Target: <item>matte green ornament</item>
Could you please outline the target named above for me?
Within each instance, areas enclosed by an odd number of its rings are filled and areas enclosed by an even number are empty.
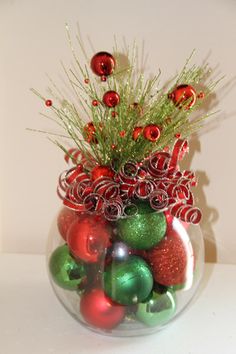
[[[68,246],[66,244],[55,249],[50,258],[49,265],[49,269],[53,279],[56,284],[61,287],[70,290],[76,290],[81,283],[85,278],[85,269],[82,263],[79,263],[74,260],[70,254]]]
[[[176,308],[176,301],[174,291],[168,290],[164,293],[159,293],[154,290],[149,297],[145,302],[138,304],[138,308],[136,314],[137,319],[144,323],[148,326],[152,327],[153,326],[157,326],[165,324],[167,322],[174,316]]]
[[[141,257],[135,256],[130,256],[128,259],[122,262],[114,262],[109,265],[105,271],[104,276],[104,289],[106,294],[115,301],[121,304],[125,305],[129,305],[136,304],[142,301],[147,298],[151,291],[153,286],[153,279],[152,274],[148,265]]]
[[[137,249],[141,249],[145,250],[153,247],[159,243],[165,235],[167,226],[166,219],[164,213],[158,213],[152,209],[148,202],[139,201],[134,204],[137,206],[137,214],[117,221],[117,228],[119,237],[128,245],[133,248]]]

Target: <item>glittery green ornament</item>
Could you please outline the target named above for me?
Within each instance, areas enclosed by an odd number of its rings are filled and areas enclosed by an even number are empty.
[[[53,279],[56,284],[63,288],[70,290],[76,290],[81,283],[85,278],[85,269],[82,263],[76,262],[69,253],[69,249],[67,245],[63,245],[55,249],[50,258],[49,265],[49,269]]]
[[[137,207],[137,213],[134,215],[117,221],[117,228],[119,237],[128,245],[133,248],[146,250],[151,248],[158,244],[165,235],[167,225],[166,220],[164,213],[159,213],[155,212],[147,202],[139,201],[135,203]]]
[[[148,326],[152,327],[153,326],[158,326],[162,325],[166,323],[174,316],[176,308],[176,303],[174,291],[168,290],[164,293],[160,293],[153,291],[149,297],[145,302],[138,304],[138,308],[136,314],[137,319],[144,323]]]
[[[122,262],[114,262],[109,265],[105,271],[104,276],[104,289],[106,294],[115,301],[121,304],[125,305],[129,305],[136,304],[141,301],[147,298],[151,291],[153,286],[153,279],[152,274],[148,265],[141,257],[135,256],[130,256],[128,259]]]

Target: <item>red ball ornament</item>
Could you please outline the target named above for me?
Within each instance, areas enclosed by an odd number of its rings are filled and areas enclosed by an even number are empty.
[[[101,80],[102,82],[106,82],[107,80],[106,76],[101,76]]]
[[[71,253],[75,258],[85,261],[83,262],[93,263],[97,262],[100,256],[104,253],[106,249],[110,244],[110,239],[111,231],[107,221],[100,216],[94,215],[84,215],[83,218],[78,219],[71,225],[67,233],[67,243]]]
[[[84,83],[87,84],[89,84],[89,79],[87,77],[85,80],[84,78]]]
[[[142,133],[143,131],[143,127],[135,127],[132,134],[132,138],[135,142],[137,140]]]
[[[145,257],[149,263],[151,267],[155,281],[160,284],[167,286],[171,286],[184,283],[188,280],[186,276],[192,276],[193,268],[193,251],[189,240],[186,239],[186,231],[184,230],[182,234],[174,229],[171,230],[170,225],[167,228],[167,232],[165,238],[155,247],[149,251],[146,252]]]
[[[196,92],[194,88],[191,85],[183,84],[178,86],[173,90],[174,91],[167,96],[173,101],[173,102],[177,107],[182,108],[184,105],[184,109],[188,110],[189,109],[195,104],[196,100]]]
[[[48,107],[52,106],[52,100],[48,99],[45,101],[45,105]]]
[[[98,178],[105,177],[113,178],[115,174],[113,170],[110,167],[106,166],[96,166],[91,172],[92,181],[93,180],[97,180]]]
[[[103,98],[103,102],[106,106],[110,108],[114,107],[118,105],[120,101],[120,97],[118,93],[114,91],[108,91],[104,94]]]
[[[79,214],[72,210],[65,207],[60,211],[60,212],[57,218],[57,223],[58,229],[63,239],[66,241],[67,233],[69,228],[73,223],[73,222],[79,218]]]
[[[90,143],[94,143],[97,144],[98,142],[97,138],[96,137],[96,129],[93,123],[94,122],[89,122],[89,123],[85,125],[84,129],[85,137],[86,141]]]
[[[160,127],[154,124],[150,124],[145,127],[143,131],[144,138],[152,142],[156,142],[160,137],[161,134]]]
[[[90,65],[93,72],[97,75],[103,77],[101,76],[106,76],[111,75],[115,67],[115,60],[113,56],[109,53],[104,51],[105,52],[100,52],[96,54],[92,57]]]
[[[96,327],[101,329],[105,329],[109,330],[117,326],[123,319],[125,315],[125,306],[118,304],[113,301],[108,297],[107,297],[102,289],[94,289],[89,292],[84,293],[81,298],[80,305],[80,311],[85,321],[89,324]]]
[[[99,102],[95,99],[92,101],[92,105],[95,107],[98,106]]]

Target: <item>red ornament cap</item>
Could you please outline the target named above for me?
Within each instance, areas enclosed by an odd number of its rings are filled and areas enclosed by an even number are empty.
[[[160,137],[161,134],[160,127],[154,124],[150,124],[145,127],[143,131],[144,138],[152,142],[156,142]]]
[[[106,166],[96,166],[91,172],[92,181],[93,180],[97,180],[98,178],[105,177],[113,178],[115,174],[113,170],[110,167]]]
[[[142,133],[143,131],[143,127],[135,127],[133,131],[132,138],[135,142],[136,141]]]
[[[118,93],[114,91],[108,91],[104,94],[103,98],[103,102],[106,106],[110,108],[114,107],[118,105],[120,101],[120,97]]]
[[[191,85],[183,84],[178,86],[173,90],[173,92],[168,95],[169,99],[171,99],[175,105],[181,109],[184,105],[184,109],[188,110],[189,109],[195,104],[196,100],[196,92],[194,88]]]
[[[92,57],[90,65],[93,72],[97,75],[103,77],[101,76],[106,76],[111,75],[115,67],[115,60],[113,56],[109,53],[104,51],[103,52],[99,52]]]

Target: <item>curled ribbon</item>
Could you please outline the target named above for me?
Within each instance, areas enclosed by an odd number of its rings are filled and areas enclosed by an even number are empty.
[[[188,150],[188,143],[186,140],[178,139],[173,148],[172,153],[166,152],[156,152],[140,164],[133,162],[127,162],[113,178],[103,176],[93,182],[89,172],[85,172],[88,165],[87,161],[77,149],[70,150],[70,153],[72,162],[77,163],[79,157],[81,163],[62,173],[59,178],[59,182],[57,191],[59,196],[67,207],[80,212],[86,211],[96,213],[102,213],[108,220],[113,221],[123,216],[127,216],[126,211],[127,207],[134,204],[130,202],[136,199],[149,200],[150,206],[159,213],[168,209],[172,215],[186,222],[196,224],[200,222],[201,218],[201,212],[198,208],[194,207],[194,199],[191,191],[191,187],[196,185],[196,181],[195,174],[191,171],[180,171],[178,164]]]

